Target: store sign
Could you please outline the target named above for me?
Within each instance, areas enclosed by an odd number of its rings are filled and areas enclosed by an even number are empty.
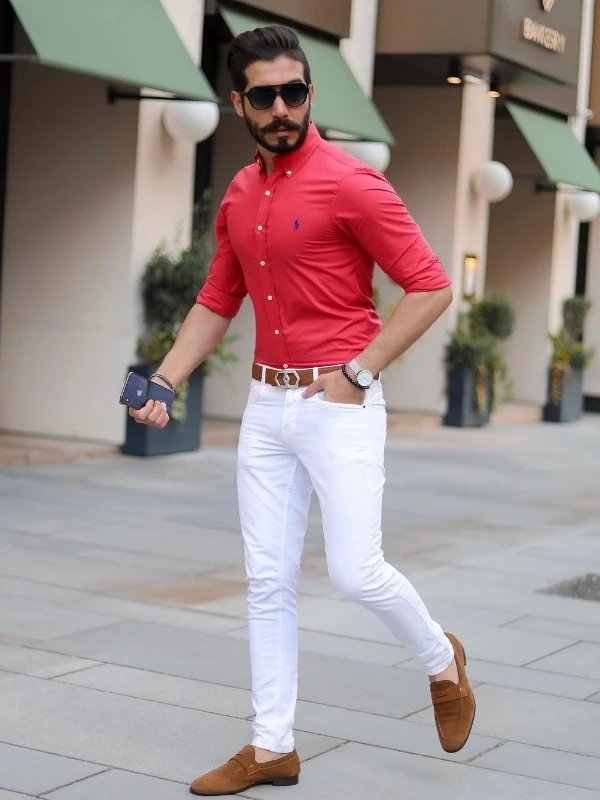
[[[523,21],[523,25],[522,34],[524,39],[545,49],[561,55],[565,53],[567,37],[563,34],[556,30],[526,17]]]

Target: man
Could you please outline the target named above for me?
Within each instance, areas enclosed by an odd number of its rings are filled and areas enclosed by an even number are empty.
[[[250,392],[240,434],[238,461],[238,491],[248,584],[249,635],[255,720],[253,741],[226,764],[195,780],[189,789],[199,796],[237,793],[260,783],[297,784],[300,765],[292,735],[297,679],[296,585],[311,493],[315,488],[321,506],[329,574],[338,591],[374,612],[410,650],[429,679],[441,747],[452,753],[466,744],[476,708],[465,672],[464,650],[458,640],[435,623],[409,581],[384,560],[381,545],[381,506],[384,472],[385,409],[379,373],[428,329],[451,302],[450,283],[441,265],[391,186],[380,174],[323,140],[309,120],[313,91],[308,64],[295,33],[282,25],[245,32],[232,41],[227,62],[233,79],[232,104],[258,145],[254,163],[239,172],[227,190],[216,219],[217,247],[208,278],[159,371],[166,385],[181,383],[216,347],[249,292],[256,316],[256,344]],[[406,291],[396,310],[383,329],[374,307],[372,285],[374,261]],[[129,410],[136,420],[162,429],[169,421],[165,406],[151,401],[140,411]]]

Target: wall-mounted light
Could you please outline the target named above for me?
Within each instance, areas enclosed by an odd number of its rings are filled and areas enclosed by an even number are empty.
[[[219,109],[216,103],[201,101],[169,101],[165,106],[162,113],[163,124],[169,134],[172,138],[191,142],[201,142],[208,138],[215,130],[219,121]]]
[[[488,161],[481,166],[472,176],[471,181],[471,185],[474,192],[485,199],[489,202],[497,202],[504,199],[511,192],[513,185],[513,177],[507,166],[497,161]]]
[[[499,83],[497,77],[494,75],[492,75],[489,86],[488,92],[488,96],[495,99],[500,98],[501,94],[499,90]]]
[[[567,206],[571,214],[580,222],[588,222],[597,217],[600,213],[600,197],[596,192],[580,191],[568,195],[567,200]]]
[[[463,258],[462,293],[463,299],[468,300],[472,299],[476,293],[476,280],[480,265],[479,255],[473,253],[466,253]]]
[[[380,172],[384,172],[387,168],[389,164],[391,155],[388,145],[382,142],[339,140],[331,140],[331,143],[336,145]]]
[[[462,69],[460,59],[456,57],[452,57],[449,62],[448,72],[446,79],[447,83],[454,85],[460,85],[463,81],[462,73]]]

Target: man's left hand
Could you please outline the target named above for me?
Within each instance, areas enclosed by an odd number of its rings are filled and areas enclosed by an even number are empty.
[[[310,398],[320,391],[324,391],[323,400],[333,403],[363,405],[365,396],[365,390],[356,388],[343,374],[340,369],[332,372],[321,375],[312,383],[307,388],[302,395],[303,398]]]

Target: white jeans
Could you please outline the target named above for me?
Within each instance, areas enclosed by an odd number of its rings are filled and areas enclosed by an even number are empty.
[[[321,508],[328,569],[331,581],[342,594],[374,612],[412,653],[427,675],[439,674],[453,659],[453,650],[439,625],[433,621],[419,596],[408,580],[384,560],[382,548],[381,511],[384,476],[385,406],[380,382],[376,380],[366,394],[365,405],[343,405],[325,401],[320,394],[308,399],[302,398],[303,388],[284,389],[252,381],[240,435],[238,462],[238,491],[248,584],[248,607],[253,703],[255,716],[253,745],[277,752],[290,752],[294,747],[292,730],[297,692],[297,649],[296,587],[312,489],[316,490]]]

